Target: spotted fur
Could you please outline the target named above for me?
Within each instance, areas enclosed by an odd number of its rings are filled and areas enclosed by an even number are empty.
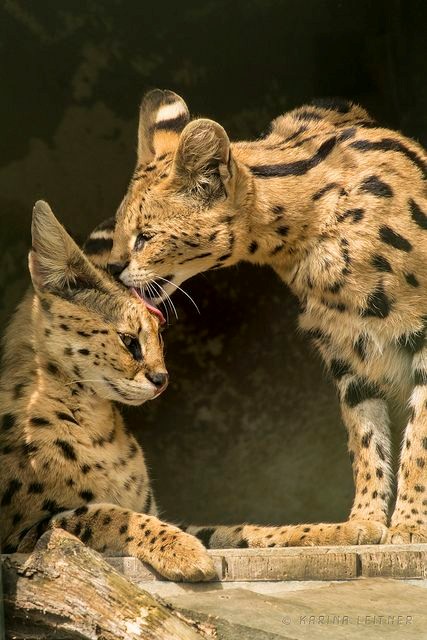
[[[412,140],[378,125],[360,106],[344,101],[319,101],[278,117],[263,140],[231,143],[220,124],[203,118],[190,121],[185,103],[175,93],[156,90],[145,97],[141,107],[137,168],[116,217],[115,230],[109,231],[107,251],[98,254],[127,286],[146,287],[152,283],[161,284],[169,295],[184,280],[205,270],[229,266],[243,260],[272,267],[300,299],[302,312],[298,323],[319,349],[338,390],[354,474],[355,498],[348,522],[337,525],[303,525],[287,531],[293,544],[315,544],[347,542],[377,542],[387,537],[392,542],[427,541],[427,295],[427,201],[426,194],[427,160],[424,150]],[[388,404],[390,397],[396,397],[403,408],[408,401],[411,411],[404,439],[397,482],[397,497],[387,535],[394,479],[391,470]]]
[[[0,540],[4,553],[29,550],[46,527],[62,527],[99,551],[117,552],[135,556],[149,563],[164,576],[172,579],[200,580],[214,576],[212,562],[199,540],[176,527],[159,519],[141,447],[126,428],[115,402],[138,405],[159,395],[166,385],[167,378],[157,320],[137,298],[103,272],[92,265],[63,229],[45,203],[37,203],[33,216],[33,247],[29,257],[33,285],[12,320],[6,334],[0,393]]]

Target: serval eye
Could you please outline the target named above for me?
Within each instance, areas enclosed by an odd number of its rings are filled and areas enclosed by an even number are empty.
[[[146,243],[147,242],[152,238],[148,235],[144,233],[140,233],[137,237],[135,241],[134,248],[134,250],[142,250]]]
[[[131,354],[134,359],[140,361],[143,359],[141,348],[138,338],[134,336],[127,334],[119,334],[119,336],[125,346]]]

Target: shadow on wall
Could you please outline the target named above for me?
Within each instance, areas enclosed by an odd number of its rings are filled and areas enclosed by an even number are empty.
[[[48,200],[69,229],[82,239],[99,221],[113,214],[126,188],[134,160],[137,108],[142,92],[155,86],[172,89],[184,96],[194,113],[216,118],[227,128],[232,138],[258,136],[274,116],[315,96],[339,95],[359,101],[381,120],[426,143],[427,90],[425,84],[426,43],[421,28],[427,9],[423,2],[376,1],[274,2],[267,0],[186,2],[185,10],[175,3],[142,3],[138,1],[97,3],[77,9],[73,0],[47,0],[39,6],[24,0],[9,0],[2,9],[2,79],[1,121],[5,124],[0,155],[0,321],[2,328],[28,283],[26,262],[31,206],[40,196]],[[180,319],[167,333],[167,359],[172,381],[167,393],[154,403],[130,412],[128,417],[145,448],[159,500],[168,518],[197,522],[236,522],[244,520],[275,523],[344,518],[352,499],[352,485],[344,435],[333,390],[309,344],[295,332],[297,304],[271,271],[244,266],[199,277],[187,285],[202,310],[200,317],[184,298],[176,298]]]

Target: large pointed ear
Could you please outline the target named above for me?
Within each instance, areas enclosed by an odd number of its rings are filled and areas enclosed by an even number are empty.
[[[100,279],[98,273],[77,245],[58,221],[47,203],[43,201],[39,201],[34,205],[32,221],[32,248],[29,255],[29,268],[33,284],[36,290],[62,294],[69,294],[72,290],[87,288],[100,288]]]
[[[172,91],[156,89],[146,94],[141,102],[138,135],[138,164],[145,164],[152,161],[156,156],[175,151],[178,144],[180,134],[190,119],[188,108],[183,99]]]
[[[209,199],[226,195],[229,189],[234,167],[230,150],[230,143],[227,133],[220,124],[208,119],[197,119],[187,125],[181,135],[178,147],[174,158],[173,179],[178,188],[191,191],[195,195]]]

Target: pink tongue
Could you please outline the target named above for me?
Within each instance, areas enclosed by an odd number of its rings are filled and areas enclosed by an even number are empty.
[[[153,315],[157,316],[159,320],[161,325],[165,324],[167,322],[166,321],[161,311],[157,307],[152,304],[142,295],[134,288],[131,288],[132,293],[140,300],[144,303],[147,308]]]

